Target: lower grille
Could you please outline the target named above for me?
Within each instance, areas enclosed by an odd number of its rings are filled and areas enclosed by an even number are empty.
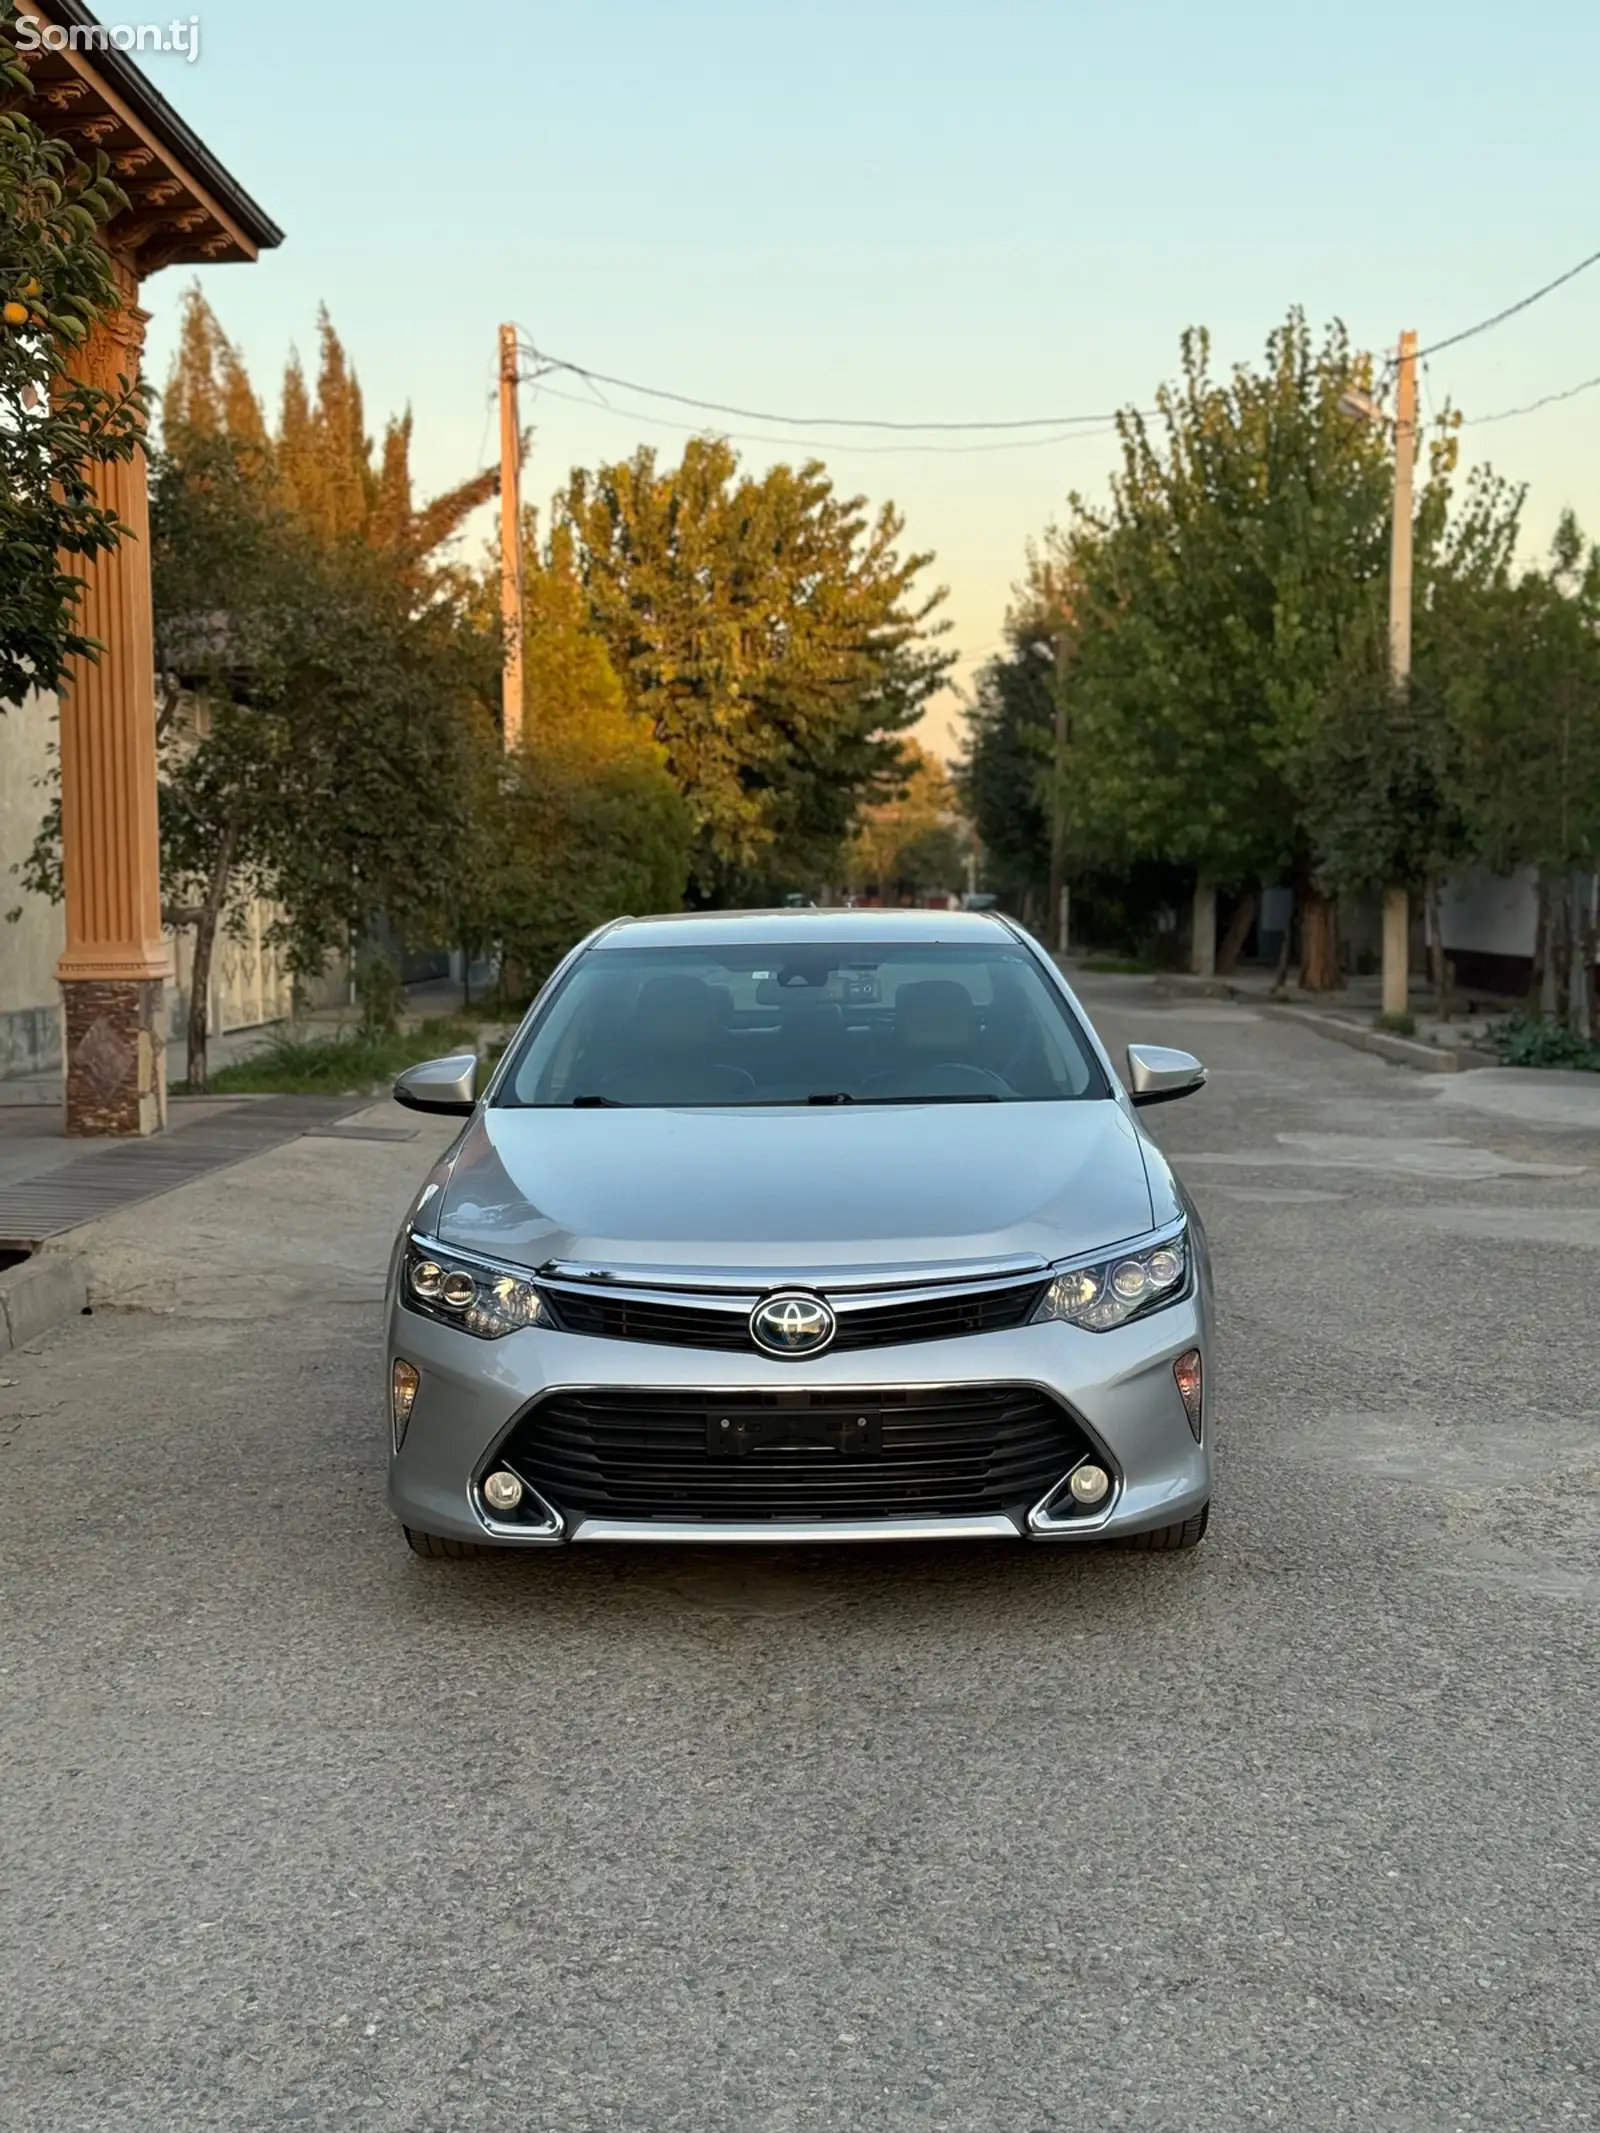
[[[1009,1512],[1035,1503],[1090,1446],[1071,1414],[1033,1388],[1001,1385],[855,1391],[707,1393],[605,1389],[552,1394],[525,1413],[496,1457],[567,1512],[616,1518],[737,1520],[860,1519]],[[812,1440],[798,1445],[757,1441],[743,1457],[719,1458],[708,1450],[708,1436],[729,1407],[768,1429],[789,1414]],[[832,1416],[850,1422],[866,1406],[873,1415],[870,1453],[848,1453],[827,1442]]]

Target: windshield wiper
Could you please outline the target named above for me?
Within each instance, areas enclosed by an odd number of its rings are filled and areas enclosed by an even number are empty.
[[[585,1094],[572,1098],[570,1108],[618,1108],[629,1107],[620,1100],[608,1098],[598,1094]]]
[[[855,1096],[845,1092],[812,1095],[806,1099],[808,1104],[821,1106],[840,1105],[938,1104],[991,1103],[1006,1100],[993,1093],[981,1092]]]

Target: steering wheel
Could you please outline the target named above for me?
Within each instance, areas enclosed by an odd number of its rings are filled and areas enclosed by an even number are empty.
[[[872,1077],[863,1084],[863,1094],[881,1096],[904,1096],[908,1098],[970,1095],[1015,1098],[1016,1092],[1010,1083],[988,1069],[957,1062],[938,1062],[921,1068],[899,1067]]]

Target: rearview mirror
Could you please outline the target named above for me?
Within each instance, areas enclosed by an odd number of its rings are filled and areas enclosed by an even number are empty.
[[[1127,1047],[1128,1085],[1132,1103],[1140,1107],[1174,1100],[1192,1093],[1205,1085],[1208,1077],[1206,1068],[1189,1052],[1160,1046],[1135,1044]]]
[[[475,1052],[464,1052],[421,1063],[408,1069],[397,1078],[393,1086],[393,1098],[404,1107],[425,1112],[468,1116],[475,1106],[478,1060]]]

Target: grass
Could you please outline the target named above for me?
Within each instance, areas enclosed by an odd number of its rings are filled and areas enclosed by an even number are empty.
[[[1094,956],[1085,959],[1080,966],[1083,971],[1093,974],[1111,974],[1144,975],[1151,973],[1152,966],[1144,961],[1132,958],[1109,956]]]
[[[1383,1012],[1377,1015],[1375,1025],[1379,1030],[1402,1037],[1414,1037],[1416,1033],[1416,1018],[1408,1011],[1396,1012]]]
[[[376,1037],[359,1029],[339,1030],[323,1040],[286,1033],[275,1035],[251,1057],[219,1069],[209,1077],[208,1094],[358,1094],[390,1082],[408,1066],[456,1051],[480,1048],[480,1024],[457,1016],[427,1019],[417,1027],[392,1038]],[[188,1094],[187,1084],[175,1084],[173,1094]],[[487,1055],[493,1060],[503,1047],[494,1044]]]
[[[1516,1015],[1488,1026],[1485,1039],[1503,1065],[1547,1069],[1573,1069],[1600,1072],[1600,1046],[1561,1024],[1525,1015]]]

